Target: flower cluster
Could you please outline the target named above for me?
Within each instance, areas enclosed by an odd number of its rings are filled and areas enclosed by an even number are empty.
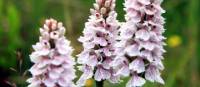
[[[92,78],[93,76],[96,81],[108,80],[113,83],[114,83],[118,82],[119,78],[118,76],[114,76],[115,71],[114,71],[110,65],[110,64],[113,60],[114,56],[114,43],[116,42],[115,39],[117,36],[118,31],[119,27],[119,23],[116,18],[117,17],[117,13],[114,10],[115,4],[115,0],[96,0],[96,2],[94,5],[94,9],[91,9],[91,15],[89,18],[88,22],[85,23],[85,28],[83,32],[84,35],[79,38],[79,40],[83,45],[84,49],[78,56],[78,63],[83,65],[79,67],[80,69],[83,73],[77,83],[78,85],[82,86],[85,84],[86,80]]]
[[[74,87],[73,79],[76,77],[74,67],[75,63],[73,58],[71,55],[73,50],[71,46],[70,48],[70,42],[66,39],[64,35],[65,33],[65,29],[62,24],[62,23],[55,21],[57,20],[50,19],[48,20],[46,20],[46,21],[43,28],[40,28],[40,32],[41,34],[39,42],[34,45],[33,46],[34,51],[30,56],[31,61],[34,63],[34,64],[29,71],[30,71],[33,77],[28,79],[27,82],[28,82],[31,84],[27,86],[29,87]]]
[[[144,85],[147,79],[148,80],[152,82],[158,82],[162,84],[164,84],[164,82],[160,75],[161,75],[160,70],[161,70],[165,69],[162,63],[163,56],[162,56],[165,51],[162,46],[166,44],[162,41],[166,38],[162,36],[162,35],[165,30],[163,27],[164,22],[164,18],[160,15],[165,12],[161,7],[160,5],[162,2],[162,0],[126,0],[124,6],[125,4],[125,9],[126,13],[125,17],[126,21],[122,26],[120,30],[119,42],[115,45],[117,49],[116,51],[116,55],[117,55],[112,64],[115,70],[117,70],[116,75],[127,76],[131,76],[131,77],[126,86],[129,87],[135,87]]]

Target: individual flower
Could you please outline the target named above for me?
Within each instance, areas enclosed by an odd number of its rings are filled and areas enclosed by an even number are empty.
[[[37,42],[35,46],[34,44],[33,47],[34,51],[30,56],[31,61],[35,64],[29,70],[32,75],[33,76],[26,81],[31,84],[28,85],[28,87],[75,87],[73,80],[76,78],[74,66],[75,64],[73,57],[71,55],[73,50],[71,46],[70,48],[70,42],[66,39],[64,35],[65,33],[65,28],[64,28],[62,23],[57,21],[53,19],[49,19],[48,21],[47,19],[43,27],[44,28],[40,28],[40,32],[41,34],[39,42]]]
[[[162,17],[162,13],[166,12],[160,7],[162,0],[125,0],[125,8],[126,14],[125,16],[126,22],[122,24],[122,26],[119,31],[120,32],[118,40],[119,42],[115,44],[116,49],[115,52],[117,56],[111,64],[114,68],[116,71],[116,75],[127,76],[131,76],[131,77],[126,86],[127,87],[133,87],[142,86],[145,84],[146,80],[148,80],[152,82],[158,82],[164,85],[164,81],[161,77],[160,69],[161,70],[165,69],[162,63],[163,56],[162,55],[165,51],[162,46],[166,44],[162,41],[166,38],[161,35],[163,34],[165,30],[163,26],[164,22],[164,18]]]
[[[78,55],[78,63],[81,64],[80,69],[83,73],[79,80],[77,82],[78,85],[83,86],[85,85],[86,80],[92,78],[93,76],[95,80],[98,81],[108,80],[113,83],[114,83],[118,82],[119,78],[117,78],[119,77],[114,75],[115,71],[113,69],[110,65],[111,61],[112,62],[115,55],[114,54],[114,43],[116,42],[115,39],[118,33],[119,25],[119,23],[116,18],[117,18],[117,14],[114,10],[115,4],[115,0],[96,0],[96,3],[94,3],[94,9],[91,9],[91,15],[89,18],[88,22],[85,23],[85,28],[83,32],[83,36],[80,37],[79,40],[83,45],[84,50]]]

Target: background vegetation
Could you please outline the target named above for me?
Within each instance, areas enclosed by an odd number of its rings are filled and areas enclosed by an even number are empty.
[[[25,81],[30,75],[27,71],[33,63],[30,62],[29,55],[33,49],[30,47],[38,41],[39,32],[39,28],[44,22],[45,18],[53,18],[63,22],[67,29],[66,37],[72,41],[72,46],[77,50],[74,53],[74,55],[79,53],[82,49],[81,44],[76,40],[81,34],[84,27],[84,22],[86,22],[89,15],[89,10],[92,6],[92,3],[96,0],[0,0],[0,87],[9,87],[13,86],[22,87],[26,87],[27,83]],[[167,30],[165,35],[168,39],[166,41],[168,45],[166,47],[167,53],[163,56],[165,56],[165,60],[163,61],[166,69],[162,72],[162,76],[166,82],[165,86],[148,82],[144,87],[200,87],[200,36],[200,0],[164,0],[162,7],[168,12],[163,15],[166,19],[165,27]],[[118,18],[120,21],[124,21],[124,13],[122,4],[125,0],[117,0],[117,6]],[[105,83],[105,87],[124,87],[126,81],[125,79],[124,83],[118,84],[111,84],[107,82]],[[94,87],[93,79],[87,82],[87,87]]]

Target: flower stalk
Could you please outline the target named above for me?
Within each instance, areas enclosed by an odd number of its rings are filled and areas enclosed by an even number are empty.
[[[104,81],[95,81],[96,83],[96,87],[103,87],[103,85]]]

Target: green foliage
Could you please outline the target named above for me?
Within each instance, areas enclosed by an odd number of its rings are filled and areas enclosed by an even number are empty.
[[[7,34],[8,32],[8,37],[10,41],[9,42],[10,46],[9,44],[9,48],[11,48],[11,49],[16,47],[17,46],[21,43],[20,38],[21,40],[20,35],[20,22],[21,24],[20,19],[20,15],[18,11],[14,5],[13,4],[9,4],[7,8],[7,14],[8,26],[9,24],[8,29],[9,27]]]
[[[0,0],[0,67],[5,69],[9,72],[8,68],[13,67],[15,68],[17,65],[18,60],[17,60],[15,52],[20,50],[22,54],[24,61],[22,69],[28,69],[31,65],[28,54],[29,55],[31,51],[31,46],[38,41],[39,32],[38,30],[40,26],[44,23],[44,19],[51,17],[63,22],[67,29],[67,33],[66,35],[72,42],[72,46],[76,49],[74,54],[78,54],[82,49],[82,45],[76,40],[81,34],[84,27],[84,24],[87,20],[89,15],[89,8],[93,7],[92,3],[96,0]],[[199,46],[200,41],[199,36],[200,38],[200,22],[199,18],[200,12],[200,0],[164,0],[162,7],[166,9],[166,13],[162,15],[166,18],[166,22],[165,26],[166,30],[165,35],[168,39],[166,41],[168,45],[166,47],[167,53],[163,56],[165,56],[164,65],[165,65],[165,69],[162,74],[162,76],[166,83],[164,87],[196,87],[200,87],[200,62],[200,44]],[[120,21],[124,21],[124,14],[123,7],[124,0],[116,0],[116,10],[118,13],[118,18]],[[125,78],[125,81],[120,84],[112,84],[106,81],[104,85],[106,87],[124,87],[126,82],[127,82],[128,78]],[[162,85],[147,82],[144,87],[163,87]],[[173,38],[174,35],[180,39],[180,42]],[[25,83],[17,82],[19,87]],[[14,76],[13,80],[17,78],[14,73],[10,77]],[[170,43],[169,39],[170,39],[174,42]]]
[[[1,0],[0,3],[0,18],[2,18],[2,12],[3,4],[3,0]]]
[[[20,16],[19,12],[16,8],[14,4],[10,3],[8,4],[4,4],[1,0],[0,5],[0,9],[2,10],[0,10],[2,14],[1,13],[0,18],[2,18],[1,22],[2,24],[2,26],[0,26],[1,30],[0,32],[2,36],[0,37],[1,39],[1,43],[0,41],[1,47],[2,45],[0,52],[1,50],[2,54],[0,57],[0,65],[4,67],[13,67],[15,65],[16,61],[15,53],[17,49],[21,43],[20,30],[20,25],[21,21],[20,20]],[[5,14],[3,14],[3,9],[2,5],[8,6],[5,9]]]

